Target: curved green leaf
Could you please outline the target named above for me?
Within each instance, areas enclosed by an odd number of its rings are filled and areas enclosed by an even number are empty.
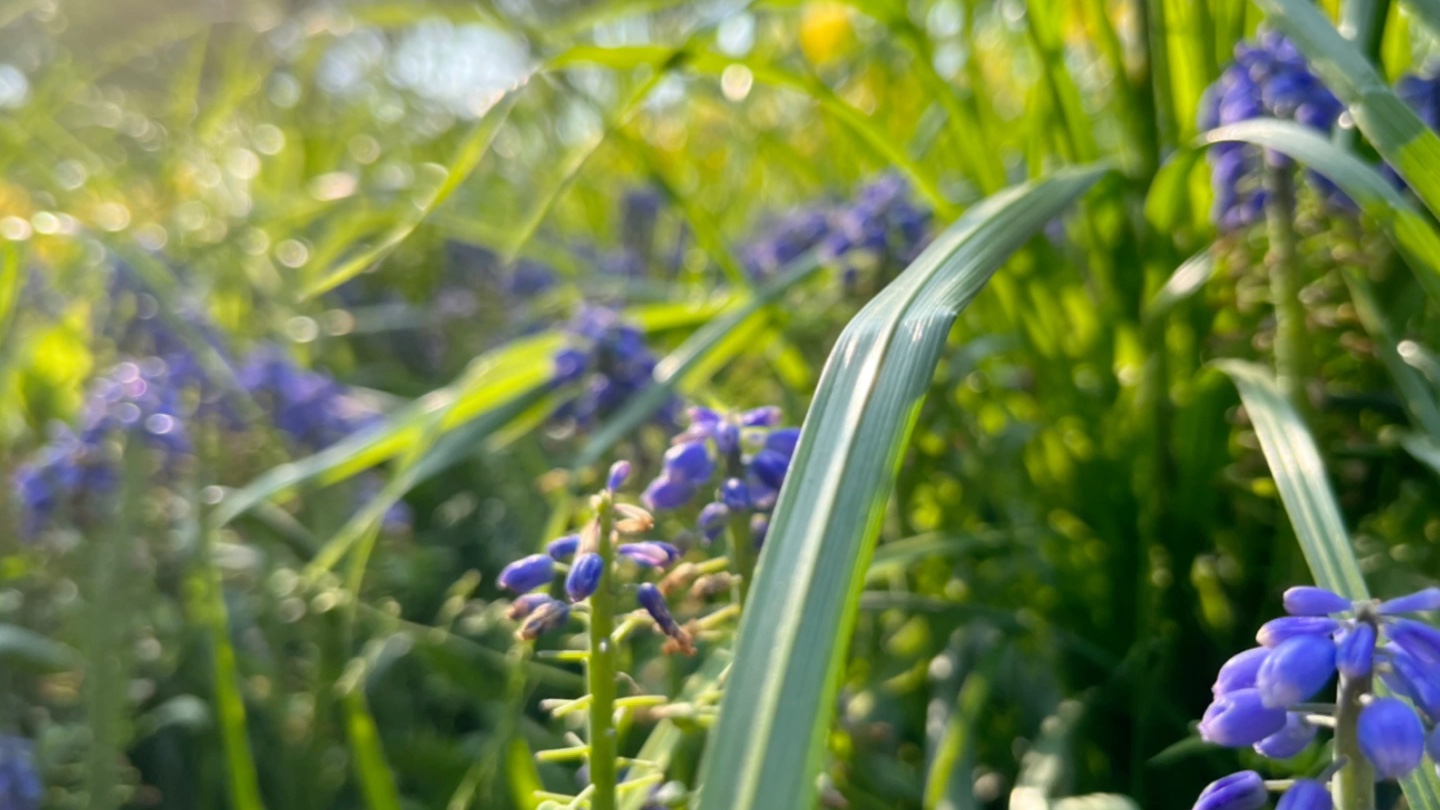
[[[1246,142],[1284,153],[1330,179],[1385,228],[1387,234],[1413,267],[1420,282],[1434,299],[1440,300],[1440,236],[1425,218],[1379,172],[1351,153],[1344,150],[1315,130],[1293,122],[1270,119],[1256,119],[1212,130],[1202,137],[1208,143],[1231,141]]]
[[[1256,433],[1278,491],[1316,584],[1356,600],[1369,599],[1369,594],[1316,444],[1298,413],[1280,391],[1270,372],[1254,363],[1232,360],[1215,364],[1233,379]],[[1401,783],[1405,795],[1413,810],[1440,810],[1440,778],[1433,767],[1422,767]]]
[[[811,807],[817,771],[839,681],[844,649],[855,618],[859,596],[898,463],[955,318],[1013,252],[1096,181],[1104,168],[1060,171],[1048,179],[995,194],[966,213],[849,324],[831,354],[803,428],[792,469],[783,488],[740,632],[735,664],[702,768],[700,810]]]

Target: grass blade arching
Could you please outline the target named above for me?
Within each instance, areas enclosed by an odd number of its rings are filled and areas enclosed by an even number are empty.
[[[830,355],[805,423],[792,467],[779,499],[751,598],[742,620],[735,663],[702,768],[700,810],[765,810],[810,806],[846,643],[896,468],[956,317],[1015,250],[1083,193],[1105,172],[1101,168],[1061,171],[1040,182],[1010,189],[980,202],[940,236],[897,280],[867,305],[847,327]]]

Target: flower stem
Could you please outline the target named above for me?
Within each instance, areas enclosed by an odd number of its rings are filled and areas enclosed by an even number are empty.
[[[614,628],[615,602],[613,571],[615,554],[612,539],[614,519],[613,503],[610,493],[604,492],[597,499],[598,542],[596,551],[601,555],[604,565],[598,586],[589,599],[591,607],[589,635],[590,655],[587,668],[588,684],[591,700],[589,708],[589,773],[593,792],[590,799],[591,810],[616,810],[616,784],[617,732],[613,725],[614,706],[616,697],[616,664],[614,646],[611,636]]]
[[[1297,252],[1297,235],[1294,227],[1295,199],[1292,175],[1293,168],[1287,160],[1268,152],[1265,158],[1266,215],[1269,241],[1268,265],[1270,290],[1276,321],[1274,352],[1277,381],[1283,393],[1302,413],[1307,410],[1304,398],[1304,382],[1307,369],[1306,356],[1307,339],[1304,309],[1299,298],[1300,282]]]
[[[753,536],[750,530],[748,512],[736,510],[729,516],[729,531],[731,546],[731,554],[738,576],[739,604],[743,606],[748,597],[749,589],[753,578],[756,556]]]
[[[1352,678],[1341,676],[1339,688],[1339,698],[1336,713],[1334,756],[1336,762],[1345,762],[1335,775],[1332,785],[1332,793],[1335,810],[1374,810],[1375,804],[1373,770],[1360,750],[1358,736],[1358,719],[1361,708],[1361,698],[1371,691],[1372,677]]]

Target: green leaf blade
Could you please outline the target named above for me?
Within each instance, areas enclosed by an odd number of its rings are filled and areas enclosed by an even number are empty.
[[[838,687],[844,648],[897,465],[955,318],[1010,255],[1050,219],[1087,190],[1106,170],[1088,168],[1061,172],[1044,181],[1003,191],[971,209],[850,323],[832,351],[804,427],[793,466],[776,509],[754,590],[742,622],[734,670],[703,767],[701,810],[810,807],[833,695]]]

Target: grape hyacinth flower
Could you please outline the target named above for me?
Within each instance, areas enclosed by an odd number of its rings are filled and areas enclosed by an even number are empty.
[[[1252,746],[1260,755],[1281,760],[1298,755],[1314,741],[1320,728],[1334,728],[1336,759],[1322,779],[1260,784],[1287,792],[1279,807],[1303,810],[1331,808],[1331,801],[1323,786],[1334,776],[1336,805],[1343,810],[1353,806],[1373,807],[1355,798],[1372,789],[1370,774],[1381,780],[1403,779],[1419,768],[1427,748],[1434,754],[1440,743],[1440,630],[1407,615],[1440,610],[1440,588],[1429,588],[1391,600],[1353,602],[1329,590],[1308,586],[1289,589],[1282,600],[1288,616],[1267,622],[1257,634],[1258,647],[1233,656],[1222,668],[1213,689],[1215,699],[1198,727],[1202,740],[1228,747]],[[1254,793],[1255,777],[1238,774],[1214,784],[1197,802],[1196,808],[1262,807],[1265,796]],[[1338,680],[1336,704],[1311,703],[1331,680]],[[1394,696],[1372,694],[1377,680]]]
[[[12,480],[21,509],[22,535],[32,540],[56,520],[60,511],[92,519],[96,499],[114,491],[120,481],[120,459],[110,440],[118,436],[136,438],[155,452],[159,461],[155,473],[161,481],[173,478],[193,451],[186,425],[192,413],[180,389],[173,385],[168,365],[161,358],[122,361],[89,386],[77,427],[55,427],[50,441],[29,461],[18,468]]]
[[[623,321],[618,312],[604,307],[586,306],[566,325],[573,343],[557,352],[553,359],[555,368],[553,383],[557,386],[579,384],[579,394],[556,411],[555,418],[573,420],[579,427],[588,427],[618,411],[632,396],[650,385],[657,359],[646,345],[643,333],[636,327]],[[663,424],[673,423],[674,401],[661,406],[656,419]]]
[[[816,250],[822,263],[839,268],[846,286],[853,284],[861,271],[884,266],[902,267],[916,257],[926,241],[931,215],[911,202],[907,185],[899,176],[891,174],[880,177],[860,189],[853,204],[803,209],[782,217],[773,229],[745,249],[743,258],[747,271],[757,279],[767,278],[809,251]]]
[[[1209,129],[1264,116],[1291,120],[1328,134],[1334,129],[1344,109],[1340,102],[1309,69],[1307,62],[1290,40],[1275,32],[1267,32],[1256,42],[1244,42],[1236,46],[1235,60],[1207,92],[1200,115],[1202,126]],[[1216,202],[1212,217],[1221,230],[1232,230],[1256,223],[1263,217],[1266,193],[1261,187],[1261,157],[1256,149],[1240,142],[1216,143],[1209,151]],[[1348,199],[1326,179],[1310,172],[1310,181],[1331,203],[1349,207]],[[1267,153],[1264,159],[1280,166],[1288,165],[1288,159],[1277,153]]]

